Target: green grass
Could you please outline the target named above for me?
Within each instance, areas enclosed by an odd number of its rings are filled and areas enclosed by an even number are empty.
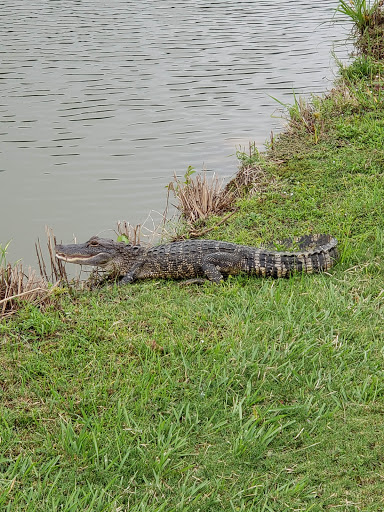
[[[384,510],[384,265],[382,256],[384,248],[384,119],[380,65],[361,61],[342,71],[343,80],[330,95],[312,107],[298,109],[288,132],[276,139],[264,162],[274,179],[269,190],[239,202],[239,212],[208,236],[237,242],[256,244],[310,232],[332,232],[340,240],[341,260],[330,273],[279,280],[235,277],[218,286],[213,285],[182,287],[176,282],[155,281],[58,297],[56,305],[42,308],[26,304],[15,317],[0,323],[0,509],[7,511],[205,511],[258,511],[268,512],[341,510],[351,512]]]
[[[7,250],[9,246],[10,242],[9,242],[3,246],[0,243],[0,269],[2,269],[6,267],[7,265],[7,260],[6,258]]]

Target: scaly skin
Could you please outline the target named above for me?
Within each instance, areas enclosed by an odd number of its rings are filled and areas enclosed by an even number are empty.
[[[69,262],[85,265],[91,265],[114,271],[122,277],[120,284],[131,283],[137,280],[154,278],[171,279],[187,279],[203,277],[218,284],[225,277],[242,273],[263,277],[287,277],[294,273],[311,273],[329,270],[338,258],[337,240],[329,235],[308,235],[295,240],[287,240],[281,243],[297,246],[297,251],[278,251],[211,240],[187,240],[146,248],[136,244],[136,246],[94,236],[84,244],[59,245],[55,247],[57,258]]]

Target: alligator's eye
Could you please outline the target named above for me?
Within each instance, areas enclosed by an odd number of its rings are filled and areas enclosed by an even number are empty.
[[[92,247],[96,247],[100,245],[99,244],[97,241],[93,240],[89,242],[88,245],[88,246]]]

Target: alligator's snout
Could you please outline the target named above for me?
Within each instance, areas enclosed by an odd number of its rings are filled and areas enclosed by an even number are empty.
[[[86,244],[71,244],[67,245],[56,245],[55,248],[56,258],[66,262],[84,265],[102,266],[109,262],[111,256],[101,247],[89,246]]]

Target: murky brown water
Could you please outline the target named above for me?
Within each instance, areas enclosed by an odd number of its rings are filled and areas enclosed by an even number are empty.
[[[338,55],[346,57],[345,37],[350,27],[329,23],[338,0],[233,0],[154,1],[150,0],[3,0],[0,12],[0,92],[0,244],[12,239],[10,260],[22,257],[28,262],[33,261],[33,242],[43,235],[45,223],[53,227],[58,237],[70,242],[74,233],[81,240],[115,226],[116,219],[126,219],[133,223],[142,222],[151,209],[163,211],[165,204],[165,187],[175,171],[183,175],[188,165],[213,170],[226,177],[236,171],[235,147],[254,140],[261,149],[270,132],[281,128],[281,120],[271,117],[278,106],[270,95],[291,103],[293,88],[297,94],[319,93],[329,88],[333,78],[331,50],[333,43]]]

